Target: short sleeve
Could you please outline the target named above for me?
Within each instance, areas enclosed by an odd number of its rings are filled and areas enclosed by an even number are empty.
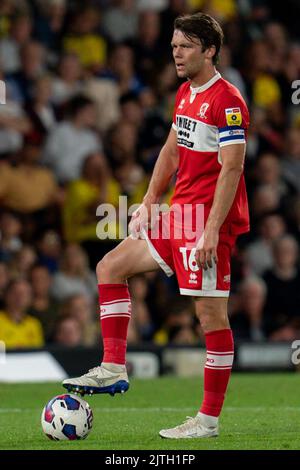
[[[222,147],[228,145],[235,144],[246,143],[247,131],[249,124],[249,113],[245,102],[239,94],[233,90],[234,91],[228,91],[219,97],[215,107],[215,122],[219,132],[219,146]]]

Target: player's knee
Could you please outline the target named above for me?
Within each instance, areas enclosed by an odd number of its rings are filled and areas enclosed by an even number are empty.
[[[197,311],[196,309],[198,319],[201,325],[203,332],[205,333],[222,329],[229,328],[229,323],[227,314],[226,310],[215,308],[217,307],[209,302],[201,301],[197,306]]]
[[[99,284],[100,283],[108,283],[112,280],[111,279],[113,273],[114,267],[113,255],[112,257],[109,251],[100,261],[99,261],[96,268],[96,272]]]
[[[96,270],[97,278],[99,283],[121,283],[126,281],[127,277],[127,273],[126,264],[120,262],[117,255],[114,253],[114,249],[108,253],[101,259],[97,265]]]

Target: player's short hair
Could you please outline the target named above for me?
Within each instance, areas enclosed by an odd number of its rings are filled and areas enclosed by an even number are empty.
[[[211,46],[215,46],[216,50],[215,54],[212,59],[213,64],[218,64],[219,54],[223,41],[224,36],[223,31],[219,23],[211,16],[203,13],[194,13],[196,14],[183,15],[176,18],[174,24],[174,29],[180,30],[188,39],[192,40],[198,38],[202,44],[203,52]]]

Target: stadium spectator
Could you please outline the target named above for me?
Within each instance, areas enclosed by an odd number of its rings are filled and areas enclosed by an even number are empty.
[[[120,96],[131,92],[138,93],[143,89],[143,85],[135,69],[135,61],[134,52],[132,48],[126,44],[121,43],[115,45],[110,55],[107,68],[101,73],[101,77],[109,78],[115,82],[118,86]]]
[[[88,297],[84,295],[76,294],[76,295],[69,297],[61,306],[59,314],[60,318],[75,318],[80,325],[82,335],[81,344],[85,346],[94,346],[97,344],[97,340],[99,340],[99,323],[98,316],[95,315],[96,308],[94,303],[92,303]]]
[[[300,300],[300,277],[298,265],[299,257],[297,241],[290,235],[285,235],[274,241],[274,265],[272,269],[264,273],[263,277],[267,286],[267,296],[265,310],[265,329],[270,339],[276,341],[291,341],[299,337],[300,327],[300,314],[299,310]]]
[[[112,41],[118,43],[130,38],[135,37],[137,32],[138,22],[138,13],[135,7],[135,0],[119,0],[112,5],[108,7],[103,17],[102,23],[104,31],[109,37]]]
[[[91,75],[86,77],[84,84],[85,94],[92,99],[96,107],[96,127],[99,131],[101,135],[105,135],[118,121],[120,117],[119,101],[120,95],[120,91],[117,83],[111,79],[102,77],[102,78]]]
[[[258,156],[255,166],[249,171],[248,176],[250,198],[252,201],[252,222],[255,224],[263,214],[270,212],[277,212],[285,216],[292,200],[296,194],[296,190],[286,179],[283,175],[283,170],[280,158],[275,154],[271,152],[265,152]]]
[[[161,60],[160,53],[160,45],[159,38],[161,26],[160,25],[160,18],[159,13],[152,10],[140,12],[138,24],[138,31],[136,37],[131,43],[134,51],[137,71],[143,82],[149,85],[153,84],[154,78],[156,75],[157,68]]]
[[[36,20],[34,26],[34,35],[39,42],[51,52],[51,61],[56,59],[58,52],[60,49],[62,36],[65,20],[65,16],[67,12],[67,0],[38,0],[35,2],[37,7],[36,14]]]
[[[251,203],[253,219],[257,221],[264,216],[269,213],[273,212],[280,212],[280,199],[279,188],[268,184],[264,184],[257,187],[254,192]]]
[[[269,116],[266,110],[261,107],[253,106],[251,116],[251,124],[249,130],[248,142],[247,149],[247,155],[251,160],[255,160],[261,153],[266,152],[271,152],[280,153],[282,150],[282,143],[283,139],[281,133],[276,130],[270,121]]]
[[[33,246],[28,244],[23,244],[21,248],[16,252],[14,256],[11,260],[9,264],[9,268],[11,276],[15,279],[17,278],[28,279],[29,274],[32,267],[37,261],[37,254]]]
[[[63,253],[60,270],[54,275],[51,290],[51,294],[55,300],[62,302],[72,295],[79,294],[86,295],[92,302],[97,294],[97,285],[94,274],[89,270],[87,257],[84,251],[77,244],[69,244],[65,249]]]
[[[240,285],[238,289],[238,294],[239,298],[238,305],[238,310],[230,315],[230,323],[234,336],[235,340],[258,341],[263,341],[265,337],[263,326],[264,326],[264,308],[267,290],[265,283],[261,278],[253,276],[249,276]]]
[[[4,342],[7,349],[39,348],[44,345],[44,341],[42,327],[39,320],[26,313],[31,304],[31,288],[29,283],[24,280],[14,280],[8,285],[5,296],[5,307],[0,313],[0,340]]]
[[[246,249],[246,259],[252,272],[258,275],[262,274],[266,270],[272,267],[274,262],[273,257],[272,246],[273,242],[285,233],[286,229],[286,225],[284,220],[280,215],[274,214],[270,214],[263,217],[258,225],[258,229],[259,233],[257,239],[250,243]]]
[[[79,178],[82,165],[87,154],[94,152],[101,151],[102,144],[96,132],[91,129],[95,124],[95,107],[93,102],[88,98],[82,95],[77,95],[69,102],[69,116],[68,120],[59,123],[49,135],[44,150],[44,163],[48,165],[54,172],[57,178],[60,183],[66,183],[72,180]]]
[[[13,256],[22,246],[22,242],[20,237],[22,229],[19,217],[17,217],[15,213],[5,211],[1,213],[0,218],[0,261],[9,262]]]
[[[62,242],[60,237],[56,231],[52,230],[48,230],[40,235],[40,237],[37,242],[38,259],[40,264],[45,265],[51,274],[52,274],[58,271],[60,259],[62,254]]]
[[[19,103],[11,99],[8,93],[7,103],[4,106],[0,105],[0,156],[4,159],[8,159],[15,156],[16,153],[21,150],[24,137],[31,129],[31,123],[23,109]]]
[[[144,341],[149,341],[152,337],[154,330],[154,326],[151,318],[149,309],[147,305],[146,300],[148,294],[148,290],[147,279],[145,275],[135,276],[135,277],[131,279],[130,284],[130,289],[133,293],[132,298],[132,306],[133,316],[131,321],[135,324],[136,329],[140,339]]]
[[[143,123],[144,116],[143,115],[143,110],[137,94],[133,93],[128,93],[123,95],[120,99],[120,109],[121,113],[120,120],[133,125],[138,129]]]
[[[169,123],[166,122],[158,105],[157,99],[152,90],[148,88],[144,88],[138,95],[131,93],[122,96],[120,100],[121,116],[121,120],[127,124],[131,124],[136,128],[138,140],[136,144],[138,151],[137,159],[139,160],[145,169],[151,172],[156,161],[159,149],[163,143],[163,140],[167,135],[169,128]]]
[[[283,174],[293,187],[300,193],[300,129],[296,128],[292,128],[288,130],[286,138],[286,148],[284,157],[285,157],[282,163],[283,167]]]
[[[83,87],[81,82],[82,74],[82,68],[77,55],[73,53],[66,53],[61,56],[58,68],[58,74],[53,79],[52,84],[52,88],[51,99],[54,105],[58,107],[64,105],[72,98],[82,92]]]
[[[280,87],[275,76],[272,75],[272,58],[267,45],[262,39],[254,41],[250,45],[245,57],[247,61],[247,72],[245,76],[247,89],[248,89],[247,93],[254,105],[267,109],[273,104],[280,101],[281,97]]]
[[[54,336],[54,344],[66,347],[73,347],[82,346],[82,335],[83,335],[82,331],[81,326],[78,320],[72,316],[70,317],[63,317],[59,319],[56,325]]]
[[[266,152],[259,156],[255,170],[255,178],[259,185],[267,185],[273,188],[280,198],[281,204],[283,203],[286,198],[293,194],[294,194],[293,189],[283,177],[282,173],[282,169],[280,160],[275,154]]]
[[[220,56],[220,60],[218,65],[218,69],[221,73],[224,78],[237,87],[245,100],[245,101],[249,101],[247,96],[245,83],[241,74],[236,68],[232,66],[232,61],[231,52],[229,46],[223,44],[222,50]]]
[[[63,208],[62,216],[64,232],[64,237],[67,242],[71,242],[80,243],[87,253],[89,257],[90,267],[95,268],[98,258],[103,256],[111,248],[116,245],[115,239],[118,234],[118,225],[117,221],[111,224],[107,231],[108,238],[105,240],[100,240],[97,236],[97,224],[100,220],[96,214],[97,208],[101,203],[110,204],[117,209],[119,202],[120,187],[111,173],[104,155],[95,153],[87,156],[83,164],[81,178],[73,181],[68,185],[66,192],[66,199]]]
[[[69,30],[62,40],[63,48],[66,52],[72,52],[77,54],[82,66],[94,72],[98,71],[105,64],[107,47],[105,39],[101,36],[97,30],[100,18],[98,9],[94,6],[86,4],[79,7],[74,13],[68,24],[69,26]]]
[[[24,145],[19,161],[17,166],[4,165],[0,174],[0,201],[5,208],[15,211],[21,218],[23,226],[23,233],[26,240],[30,240],[38,231],[48,226],[51,221],[51,217],[55,217],[55,207],[62,202],[63,194],[56,182],[53,174],[49,169],[42,167],[40,163],[41,149],[40,145],[28,140]]]
[[[37,143],[43,144],[47,135],[54,127],[56,123],[56,118],[53,106],[51,102],[52,90],[52,79],[49,75],[45,75],[38,78],[33,85],[32,96],[30,101],[25,104],[25,110],[31,122],[31,132],[27,133],[27,138],[29,137]]]
[[[277,75],[279,83],[281,88],[282,96],[281,100],[283,108],[283,118],[286,113],[289,123],[295,125],[297,121],[297,110],[293,103],[291,99],[291,85],[294,81],[298,79],[299,75],[299,54],[300,48],[297,43],[289,42],[289,46],[286,52],[284,60],[282,61],[282,65],[281,69]],[[286,122],[283,126],[285,128],[286,126]]]
[[[159,108],[161,111],[161,113],[166,122],[170,123],[172,120],[172,105],[173,105],[176,93],[176,88],[178,84],[178,80],[176,74],[173,64],[174,63],[168,62],[162,67],[159,77],[157,76],[154,86],[155,91],[160,105]]]
[[[0,13],[2,20],[0,23],[0,37],[1,39],[7,37],[9,33],[10,26],[11,20],[16,11],[16,6],[12,0],[3,0],[0,4]]]
[[[184,344],[195,344],[199,343],[199,337],[196,333],[196,323],[194,313],[194,307],[189,298],[175,296],[168,307],[168,312],[162,326],[155,334],[153,339],[156,344],[164,345],[169,343]]]
[[[20,52],[21,64],[19,70],[9,75],[7,79],[10,86],[12,95],[11,98],[22,104],[29,101],[31,99],[33,87],[36,79],[40,77],[45,71],[46,66],[45,59],[46,61],[45,50],[39,42],[35,41],[29,41],[23,45]]]
[[[42,325],[45,338],[47,342],[51,339],[54,330],[54,326],[57,316],[58,305],[53,300],[50,295],[50,291],[52,279],[48,270],[44,265],[36,264],[32,266],[28,277],[32,287],[32,299],[30,309],[30,313],[40,321]]]
[[[160,149],[167,135],[169,127],[169,123],[164,119],[162,111],[161,111],[157,97],[152,88],[145,88],[139,95],[139,102],[142,109],[143,116],[143,120],[139,128],[139,139],[140,161],[146,172],[151,173],[158,155]]]
[[[264,33],[265,39],[270,51],[271,55],[271,68],[273,73],[277,74],[280,70],[284,59],[289,48],[287,32],[283,25],[274,21],[270,21],[272,22],[268,22],[264,29]]]
[[[121,194],[125,194],[132,197],[137,186],[139,184],[143,181],[144,173],[142,168],[137,161],[137,154],[138,131],[136,126],[126,122],[120,121],[112,132],[111,135],[109,159],[113,167],[115,177],[121,187]]]
[[[9,29],[10,27],[9,35],[5,38],[0,41],[0,60],[1,66],[5,74],[9,74],[13,73],[18,72],[21,67],[20,54],[20,50],[25,43],[29,41],[31,37],[32,27],[32,19],[25,13],[21,13],[13,17]]]

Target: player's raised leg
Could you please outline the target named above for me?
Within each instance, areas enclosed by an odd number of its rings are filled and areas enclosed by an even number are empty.
[[[146,240],[140,239],[134,240],[130,237],[123,241],[113,250],[106,255],[97,265],[97,275],[99,286],[100,313],[104,353],[102,364],[80,377],[65,380],[62,385],[70,391],[82,393],[108,393],[113,394],[128,391],[129,385],[125,364],[127,340],[127,331],[131,313],[131,302],[127,283],[127,279],[136,274],[156,270],[160,267],[150,254]]]
[[[207,358],[204,373],[204,395],[202,404],[198,413],[195,418],[189,418],[185,423],[170,429],[160,430],[161,437],[170,438],[213,437],[218,435],[218,421],[223,405],[232,367],[234,351],[234,347],[233,338],[228,319],[227,312],[227,308],[228,298],[204,297],[199,297],[196,302],[196,313],[205,335],[207,354]]]

